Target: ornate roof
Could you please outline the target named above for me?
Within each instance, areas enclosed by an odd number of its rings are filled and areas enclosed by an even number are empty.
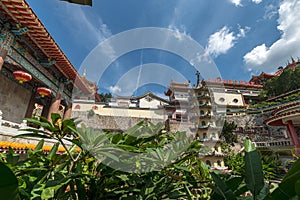
[[[55,60],[56,61],[54,65],[63,76],[69,79],[76,80],[74,84],[77,88],[79,88],[84,92],[89,93],[91,92],[85,84],[74,67],[63,52],[39,19],[25,0],[0,0],[0,10],[8,15],[16,25],[18,27],[21,29],[27,28],[27,31],[23,32],[22,35],[28,42],[37,52],[49,59]]]

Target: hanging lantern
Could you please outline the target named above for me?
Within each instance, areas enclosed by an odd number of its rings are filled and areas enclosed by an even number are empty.
[[[32,78],[32,77],[29,73],[22,71],[18,70],[20,71],[17,71],[13,72],[13,74],[14,78],[18,80],[21,85],[23,82],[27,82],[31,80]]]
[[[51,90],[45,87],[41,87],[37,88],[38,95],[39,93],[43,99],[45,96],[49,96],[51,94]]]

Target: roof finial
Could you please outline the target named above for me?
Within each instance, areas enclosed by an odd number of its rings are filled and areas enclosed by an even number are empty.
[[[86,69],[84,69],[83,74],[83,75],[81,76],[86,77]]]
[[[293,57],[291,56],[292,63],[295,63],[295,61]]]
[[[200,87],[201,84],[200,79],[200,73],[197,69],[197,71],[195,75],[197,76],[197,79],[196,88]]]

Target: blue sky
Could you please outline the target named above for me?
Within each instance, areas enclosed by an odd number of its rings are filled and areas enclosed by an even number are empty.
[[[28,2],[52,36],[76,68],[81,74],[84,70],[82,64],[84,60],[97,45],[114,35],[134,28],[151,27],[169,28],[178,33],[188,36],[203,46],[204,54],[210,57],[217,67],[223,79],[244,80],[248,81],[252,74],[258,74],[262,71],[273,72],[280,66],[285,66],[292,55],[295,59],[300,57],[300,13],[300,2],[296,0],[165,0],[93,0],[93,7],[78,5],[56,0],[28,0]],[[126,73],[136,73],[136,90],[130,95],[137,95],[151,90],[157,94],[162,94],[168,85],[160,85],[155,82],[139,87],[141,69],[138,66],[156,63],[169,67],[183,75],[186,80],[191,80],[193,85],[196,79],[195,70],[189,62],[169,52],[155,49],[144,49],[130,52],[120,57],[106,69],[98,84],[100,91],[110,91],[128,95],[125,91],[124,83],[132,81],[131,76],[125,76]],[[148,71],[141,76],[147,76],[147,79],[158,76]],[[177,78],[168,76],[167,70],[163,80],[168,82]],[[121,77],[130,79],[120,81]],[[87,70],[87,78],[91,74]],[[118,85],[119,81],[123,85]]]

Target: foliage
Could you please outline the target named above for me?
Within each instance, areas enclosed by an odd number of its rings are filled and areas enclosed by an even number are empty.
[[[266,82],[264,85],[264,90],[266,91],[266,95],[269,97],[273,96],[277,96],[284,93],[300,88],[300,79],[299,81],[300,73],[300,68],[298,67],[294,69],[285,69],[281,75],[277,77],[277,76],[270,79],[266,81]]]
[[[237,138],[237,134],[233,132],[235,131],[234,130],[238,127],[237,126],[234,121],[230,122],[229,122],[226,120],[225,119],[222,131],[220,135],[220,137],[223,137],[224,138],[226,143],[229,144],[233,145],[234,147],[234,143],[237,143],[238,142]]]
[[[2,162],[13,171],[18,181],[18,191],[19,199],[231,199],[288,199],[299,195],[300,163],[298,159],[279,185],[273,192],[269,192],[270,186],[264,182],[263,173],[263,165],[258,153],[249,139],[245,140],[245,156],[239,155],[244,161],[238,160],[237,165],[244,166],[244,170],[234,175],[224,175],[209,171],[208,167],[197,157],[203,146],[197,141],[191,141],[182,132],[171,134],[163,130],[163,125],[140,122],[123,134],[119,133],[104,132],[96,131],[90,128],[83,127],[77,130],[74,120],[62,120],[59,115],[53,114],[51,123],[42,117],[40,121],[35,119],[27,119],[33,123],[41,126],[45,130],[26,129],[29,133],[22,134],[16,137],[30,137],[43,138],[34,150],[28,149],[26,158],[22,159],[10,149],[7,154],[1,154]],[[118,155],[119,151],[112,147],[128,151],[141,153],[152,152],[151,159],[153,166],[146,166],[143,160],[128,160],[132,166],[132,173],[110,167],[109,163],[116,161],[125,161],[126,156]],[[44,139],[54,138],[57,142],[46,155],[43,151]],[[189,147],[175,158],[172,153],[179,145],[178,141]],[[16,184],[14,176],[1,168],[13,183]],[[144,172],[138,172],[139,168],[151,169],[158,166],[161,168]],[[58,153],[59,144],[66,148],[64,153]],[[5,182],[2,178],[6,178],[1,175],[0,179],[0,191]],[[249,190],[252,196],[243,197]],[[213,178],[215,184],[210,184]],[[9,193],[13,195],[17,193],[13,192]]]
[[[245,154],[244,158],[245,172],[238,176],[224,176],[220,175],[212,174],[215,184],[211,186],[214,190],[211,196],[211,199],[256,199],[260,200],[265,199],[271,200],[284,199],[299,199],[300,195],[299,189],[300,175],[300,159],[297,160],[292,167],[285,176],[279,185],[274,186],[276,187],[271,189],[274,184],[270,184],[270,182],[265,182],[263,174],[263,165],[260,157],[257,151],[254,146],[248,138],[245,142]],[[251,196],[244,196],[249,189],[251,192]]]
[[[110,93],[98,93],[98,95],[101,100],[101,102],[107,102],[108,101],[112,98],[112,94]]]
[[[202,146],[197,140],[189,144],[189,148],[178,156],[178,158],[174,158],[171,153],[178,144],[175,142],[173,146],[168,146],[170,149],[164,147],[172,141],[190,142],[186,136],[182,133],[171,134],[163,130],[162,124],[154,125],[150,123],[145,124],[141,122],[123,134],[96,131],[90,128],[83,127],[77,130],[74,120],[62,120],[59,115],[53,114],[51,123],[44,118],[40,121],[35,119],[28,119],[30,122],[38,125],[45,130],[26,129],[29,133],[22,134],[16,137],[28,137],[43,138],[34,150],[27,149],[27,157],[21,161],[18,154],[14,154],[12,150],[6,155],[2,154],[4,162],[14,173],[18,179],[19,187],[19,194],[21,199],[175,199],[182,198],[186,199],[197,198],[201,198],[207,196],[211,190],[208,185],[211,180],[208,167],[197,156]],[[123,160],[122,156],[116,157],[118,152],[110,148],[112,144],[120,149],[135,152],[153,152],[153,164],[161,165],[162,161],[170,161],[170,165],[165,165],[159,170],[142,173],[131,173],[112,168],[104,164],[106,159],[109,161],[116,159]],[[43,152],[42,148],[44,144],[44,139],[54,139],[58,142],[53,146],[48,155]],[[57,152],[60,144],[66,149],[65,153],[60,154]],[[135,162],[133,166],[137,168],[144,167],[142,162]],[[99,152],[103,157],[100,159],[95,157]],[[92,149],[98,150],[91,153],[87,151]],[[108,141],[103,140],[105,135]],[[161,149],[156,147],[163,147],[166,149]],[[183,141],[185,137],[188,141]],[[89,146],[89,144],[94,144],[94,146]]]
[[[240,152],[236,154],[232,151],[229,151],[227,155],[224,158],[224,162],[227,167],[231,170],[231,174],[234,175],[242,176],[244,173],[244,156],[242,152]]]
[[[264,176],[265,180],[278,180],[282,179],[284,174],[285,174],[283,166],[283,163],[278,159],[278,155],[271,151],[273,153],[269,154],[266,154],[262,152],[260,152],[260,156],[262,160],[262,164]]]
[[[18,181],[17,179],[13,173],[7,166],[2,163],[0,163],[0,190],[1,198],[4,199],[16,199],[18,196]]]
[[[95,115],[95,111],[92,109],[88,111],[88,113],[87,117],[89,118],[94,116]]]

